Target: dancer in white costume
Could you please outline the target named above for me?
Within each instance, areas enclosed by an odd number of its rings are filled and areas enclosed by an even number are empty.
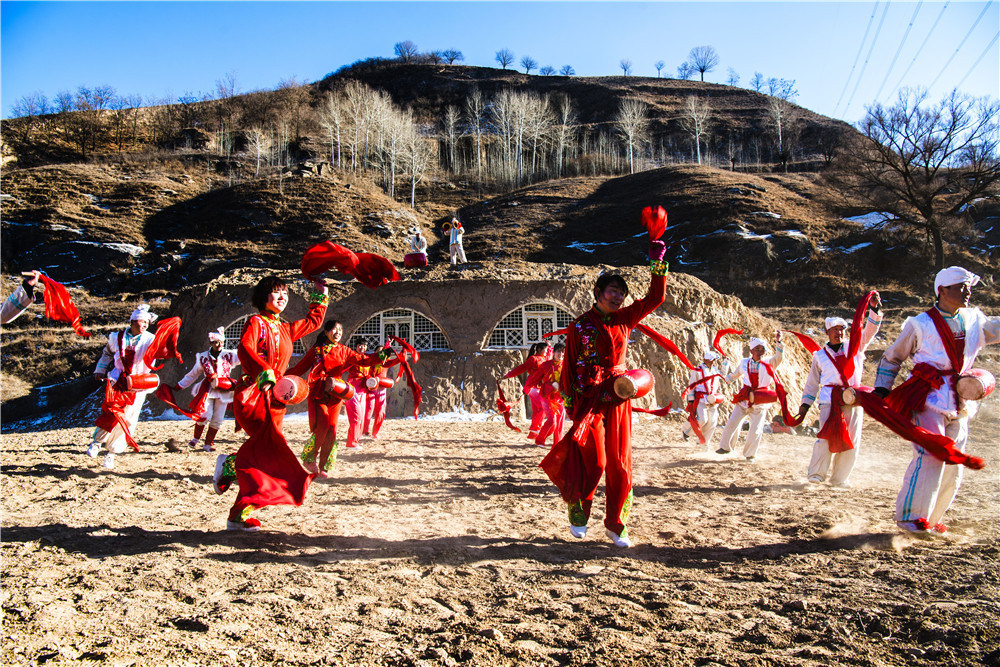
[[[728,454],[732,451],[744,421],[750,419],[749,429],[743,449],[743,456],[750,462],[754,462],[761,442],[771,403],[777,399],[771,386],[775,383],[771,372],[779,366],[783,358],[782,333],[778,331],[775,338],[776,352],[766,359],[762,356],[767,352],[766,342],[759,338],[751,338],[749,342],[751,356],[740,361],[732,373],[726,375],[725,379],[729,382],[742,378],[742,388],[733,398],[733,410],[722,432],[718,454]]]
[[[704,363],[690,371],[689,385],[699,383],[686,392],[686,400],[688,404],[695,403],[694,412],[695,417],[706,443],[711,442],[718,422],[718,407],[724,398],[719,391],[719,378],[709,377],[718,373],[714,367],[721,355],[709,349],[703,356]],[[681,433],[686,441],[690,437],[692,430],[690,423],[685,423]],[[723,359],[719,371],[724,375],[728,370],[728,361]]]
[[[151,372],[144,360],[144,355],[154,340],[154,335],[146,330],[157,316],[149,311],[149,304],[142,304],[131,313],[129,328],[122,331],[109,333],[108,339],[94,372],[95,379],[102,382],[106,380],[123,389],[129,376],[147,374]],[[94,459],[100,454],[102,444],[107,450],[103,464],[106,469],[114,469],[115,454],[124,452],[126,445],[125,433],[119,424],[108,430],[97,427],[85,452]],[[151,389],[136,391],[133,403],[124,408],[124,419],[133,438],[142,407]]]
[[[812,405],[818,402],[820,413],[820,424],[826,424],[833,407],[833,392],[842,392],[845,385],[841,372],[847,362],[848,346],[845,335],[851,325],[841,317],[828,317],[824,323],[829,342],[813,355],[811,366],[805,383],[799,417],[804,416]],[[844,404],[839,408],[843,413],[852,447],[843,451],[831,452],[830,441],[823,438],[817,439],[808,469],[808,480],[812,483],[821,483],[829,477],[830,485],[838,487],[849,487],[849,477],[855,467],[861,440],[864,411],[856,404]],[[853,371],[847,379],[847,385],[855,387],[860,385],[866,349],[879,330],[882,318],[880,310],[881,303],[876,292],[870,305],[861,340],[853,361]]]
[[[178,389],[184,389],[192,385],[192,394],[203,399],[204,410],[200,419],[196,421],[193,436],[189,443],[190,447],[196,448],[204,431],[205,437],[204,451],[215,451],[214,440],[234,395],[231,371],[240,364],[236,350],[223,349],[225,337],[223,326],[217,329],[209,332],[210,349],[197,354],[194,366],[178,383]]]
[[[892,393],[909,394],[913,399],[899,401],[900,413],[911,418],[914,424],[936,434],[943,434],[954,441],[956,450],[964,452],[968,441],[968,405],[956,392],[957,376],[971,370],[982,347],[1000,342],[1000,317],[987,317],[980,309],[969,307],[972,289],[981,278],[957,265],[938,271],[934,284],[936,303],[928,310],[906,320],[899,336],[885,351],[878,365],[874,392],[887,397],[904,360],[913,359],[914,365],[909,380]],[[909,532],[943,534],[948,528],[941,521],[955,498],[960,485],[963,466],[947,464],[914,444],[913,457],[908,467],[896,502],[895,519],[899,527]]]

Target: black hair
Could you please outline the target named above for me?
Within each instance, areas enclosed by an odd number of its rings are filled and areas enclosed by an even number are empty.
[[[564,351],[566,346],[562,343],[557,343],[552,346],[553,353]]]
[[[281,288],[287,288],[287,282],[282,278],[276,275],[272,275],[261,279],[253,289],[251,297],[251,304],[259,311],[264,311],[268,301],[269,295],[274,291]]]
[[[326,321],[319,333],[314,344],[314,347],[320,347],[325,344],[327,338],[326,334],[336,328],[337,325],[343,325],[338,319],[331,319]]]
[[[529,356],[533,356],[537,354],[542,353],[548,346],[548,344],[544,342],[539,342],[532,345],[529,350]]]
[[[628,296],[629,292],[628,285],[624,278],[618,274],[605,273],[599,276],[595,283],[595,289],[597,292],[601,292],[611,284],[616,283],[622,288],[625,296]]]

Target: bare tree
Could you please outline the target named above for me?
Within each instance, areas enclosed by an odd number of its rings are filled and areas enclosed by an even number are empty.
[[[465,109],[465,119],[471,133],[474,137],[475,143],[477,177],[477,181],[481,184],[483,179],[482,168],[482,141],[484,130],[484,119],[485,103],[481,93],[478,88],[474,87],[466,100]]]
[[[503,70],[505,69],[514,62],[515,56],[513,52],[505,48],[496,52],[495,59],[501,66]]]
[[[621,135],[625,142],[630,173],[635,173],[635,151],[645,139],[648,132],[649,122],[647,117],[648,105],[636,98],[626,98],[621,100],[615,122],[616,129]]]
[[[713,71],[719,63],[719,56],[714,47],[708,46],[699,46],[691,49],[689,56],[689,61],[694,69],[700,73],[702,82],[703,82],[705,73]]]
[[[537,62],[527,54],[520,59],[520,64],[525,70],[525,74],[530,74],[530,71],[537,68]]]
[[[799,94],[795,86],[795,80],[778,79],[773,77],[767,80],[768,94],[786,101],[790,101]]]
[[[457,157],[456,151],[459,135],[459,124],[460,114],[457,108],[453,105],[447,106],[443,120],[443,126],[448,158],[446,168],[454,172],[458,172]]]
[[[445,57],[442,51],[433,51],[424,55],[424,59],[428,62],[432,64],[441,64],[445,62]]]
[[[41,92],[36,92],[20,97],[11,107],[11,111],[12,117],[24,119],[18,127],[22,134],[22,140],[29,141],[33,130],[38,121],[39,116],[48,113],[48,102],[45,96]]]
[[[564,156],[575,131],[576,117],[570,98],[565,95],[561,95],[555,99],[557,118],[554,134],[556,150],[556,177],[562,177],[563,172]]]
[[[730,67],[727,72],[727,85],[734,87],[738,86],[740,79],[740,75],[736,71],[736,70]]]
[[[342,134],[345,118],[345,101],[342,93],[328,92],[318,112],[321,126],[328,131],[330,145],[331,161],[338,169],[342,168]]]
[[[413,119],[413,109],[407,109],[403,116],[404,122],[404,130],[401,139],[401,156],[403,163],[409,174],[411,187],[410,194],[410,206],[415,208],[415,192],[416,186],[422,179],[432,160],[432,152]]]
[[[542,67],[539,71],[540,71],[540,75],[545,76],[551,76],[557,73],[554,67],[550,65],[547,65]]]
[[[993,191],[1000,180],[997,125],[1000,120],[1000,103],[995,99],[970,97],[953,91],[938,104],[928,103],[926,91],[903,89],[893,106],[874,105],[868,108],[865,118],[857,125],[862,137],[845,151],[839,184],[875,210],[887,212],[893,225],[924,231],[933,247],[935,269],[941,269],[944,263],[944,239],[949,223],[957,224],[957,217],[972,201]]]
[[[405,40],[397,43],[394,46],[394,54],[404,63],[410,63],[418,55],[418,48],[416,44],[409,40]]]
[[[689,62],[685,61],[677,68],[677,78],[683,80],[687,80],[691,78],[696,70]]]
[[[269,154],[272,146],[272,139],[269,133],[260,127],[256,126],[246,130],[247,150],[254,157],[256,165],[255,176],[259,175],[261,163],[262,159]]]
[[[766,82],[766,80],[762,73],[758,72],[755,72],[749,83],[750,87],[758,93],[762,92]]]
[[[560,74],[564,76],[571,76],[575,75],[575,71],[573,67],[569,65],[564,65],[560,70]]]
[[[708,125],[711,114],[711,108],[708,100],[694,96],[687,97],[683,106],[683,114],[680,119],[680,124],[691,137],[696,149],[697,164],[702,164],[701,149],[701,140],[708,135]]]
[[[628,59],[622,59],[619,64],[619,66],[623,72],[623,76],[629,76],[632,71],[632,61]]]
[[[655,63],[654,64],[655,70],[656,68],[658,78],[660,78],[662,69],[665,67],[665,62],[661,60],[660,60]]]
[[[792,104],[779,97],[773,97],[768,100],[767,112],[776,136],[777,158],[783,169],[787,170],[789,160],[790,162],[793,142],[791,129],[792,123],[797,116],[796,109]]]
[[[463,54],[460,50],[452,49],[447,49],[442,52],[442,54],[445,60],[448,64],[454,64],[455,62],[464,61],[465,59]]]

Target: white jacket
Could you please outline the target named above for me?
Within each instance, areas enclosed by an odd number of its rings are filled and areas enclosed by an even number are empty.
[[[196,356],[196,361],[193,368],[179,381],[178,388],[184,389],[190,386],[192,395],[197,395],[201,385],[198,381],[201,377],[230,378],[232,370],[240,364],[236,350],[230,350],[222,349],[217,358],[213,358],[210,351],[199,352]],[[208,395],[208,399],[219,399],[226,403],[233,402],[233,390],[219,390],[214,381]]]

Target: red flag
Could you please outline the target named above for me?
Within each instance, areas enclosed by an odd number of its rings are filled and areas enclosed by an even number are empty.
[[[355,253],[345,247],[326,240],[311,247],[304,253],[301,265],[301,271],[306,278],[312,280],[331,269],[352,276],[365,285],[373,289],[400,279],[398,272],[388,259],[379,255],[368,253]]]
[[[809,336],[800,332],[789,330],[780,330],[782,331],[794,335],[806,349],[810,354],[814,354],[821,349],[821,345]],[[858,338],[860,342],[860,334]]]
[[[661,334],[660,334],[648,326],[640,323],[637,328],[655,341],[659,345],[679,358],[687,368],[693,370],[696,368],[679,349],[675,343]]]
[[[728,329],[722,329],[717,332],[713,340],[712,347],[721,354],[724,358],[728,358],[725,352],[719,346],[720,341],[723,336],[732,334],[739,335],[743,335],[743,330],[732,329],[726,328]]]
[[[154,360],[175,358],[183,365],[183,360],[177,349],[177,339],[182,321],[180,317],[172,317],[159,321],[153,342],[147,350],[143,359],[146,365],[152,370],[160,370],[164,365],[153,366]]]
[[[667,212],[661,205],[655,208],[648,206],[642,210],[642,222],[649,234],[650,240],[657,240],[662,236],[666,229],[667,225]]]
[[[75,333],[83,337],[88,337],[92,335],[83,329],[79,313],[65,286],[49,278],[44,274],[38,274],[45,287],[44,303],[45,307],[45,316],[53,320],[70,323]]]

